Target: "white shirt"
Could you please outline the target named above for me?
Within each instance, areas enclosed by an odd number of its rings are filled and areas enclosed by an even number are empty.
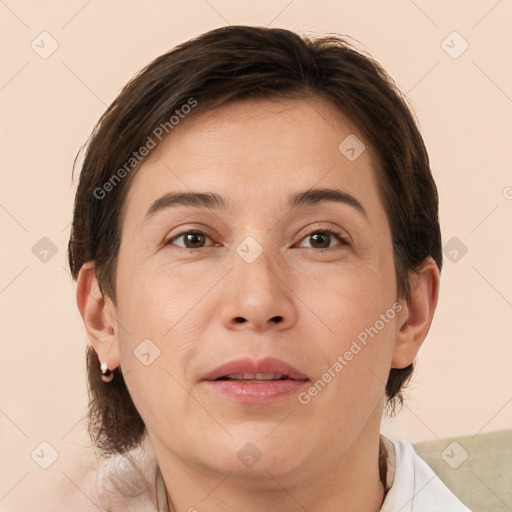
[[[393,482],[381,508],[381,512],[471,512],[468,508],[450,491],[423,459],[416,453],[412,444],[404,439],[400,439],[391,441],[383,436],[388,450],[388,482]]]

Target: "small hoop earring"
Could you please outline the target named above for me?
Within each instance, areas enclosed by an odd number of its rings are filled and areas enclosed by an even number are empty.
[[[101,374],[102,372],[101,378],[103,382],[107,383],[111,382],[114,376],[114,373],[108,369],[108,366],[106,362],[102,362],[100,366]]]

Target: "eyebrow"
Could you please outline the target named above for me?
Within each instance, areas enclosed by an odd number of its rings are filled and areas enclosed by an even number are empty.
[[[153,202],[145,214],[146,221],[153,217],[156,213],[169,208],[179,206],[185,206],[201,208],[227,210],[233,207],[232,203],[215,193],[183,192],[169,192]],[[338,189],[322,188],[318,188],[288,195],[288,207],[292,209],[319,204],[327,202],[333,202],[346,204],[352,207],[358,212],[368,221],[368,216],[366,211],[360,201],[347,192]]]

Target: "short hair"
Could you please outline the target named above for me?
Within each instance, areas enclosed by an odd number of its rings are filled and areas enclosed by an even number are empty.
[[[344,37],[334,34],[312,37],[284,29],[252,26],[227,26],[212,30],[181,44],[153,60],[130,80],[100,118],[87,142],[77,155],[74,167],[81,152],[86,148],[76,195],[68,256],[72,276],[76,281],[81,266],[88,261],[93,263],[101,292],[116,304],[115,276],[127,193],[136,171],[145,160],[138,152],[150,140],[164,140],[162,126],[169,135],[179,114],[195,116],[235,101],[249,99],[300,99],[323,98],[354,124],[376,156],[372,164],[379,194],[390,224],[398,297],[410,301],[409,272],[418,272],[425,258],[432,257],[440,271],[442,264],[441,236],[438,215],[438,193],[430,168],[427,151],[414,116],[405,96],[386,72],[370,55],[357,49]],[[87,346],[87,362],[89,389],[89,434],[103,454],[123,453],[139,444],[145,430],[145,425],[130,396],[120,367],[114,371],[114,380],[106,385],[101,379],[97,354],[92,347]],[[386,385],[386,404],[393,414],[397,404],[403,404],[402,390],[412,376],[413,363],[405,368],[391,368]]]

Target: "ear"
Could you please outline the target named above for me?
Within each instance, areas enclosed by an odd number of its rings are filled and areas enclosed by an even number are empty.
[[[412,271],[410,275],[411,291],[411,299],[404,306],[399,319],[401,325],[396,337],[391,366],[393,368],[405,368],[412,363],[428,333],[438,301],[440,276],[438,267],[434,260],[430,257],[425,260],[418,274]]]
[[[81,266],[77,280],[77,290],[76,295],[78,308],[82,317],[88,336],[90,342],[97,354],[101,363],[106,362],[109,370],[112,371],[120,365],[120,356],[117,335],[116,331],[117,327],[117,316],[116,309],[110,298],[103,296],[99,287],[94,266],[92,262],[88,262]]]

